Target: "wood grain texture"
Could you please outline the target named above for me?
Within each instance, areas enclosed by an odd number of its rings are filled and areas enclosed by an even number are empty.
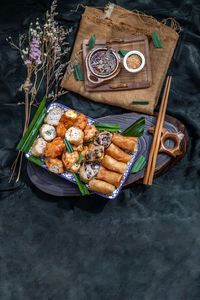
[[[27,169],[28,175],[33,184],[41,190],[49,194],[57,196],[79,196],[81,195],[77,186],[74,184],[54,174],[49,172],[33,163],[32,164],[29,160],[27,164]],[[139,151],[138,155],[143,154],[147,160],[153,136],[148,132],[148,128],[154,126],[156,122],[156,117],[134,113],[128,113],[126,114],[116,115],[103,117],[98,119],[98,121],[107,122],[119,124],[122,130],[126,129],[126,128],[140,117],[144,115],[146,122],[145,127],[145,131],[143,135],[139,140]],[[166,115],[165,119],[164,126],[169,132],[176,132],[181,131],[184,135],[181,145],[182,155],[178,156],[174,158],[164,153],[159,153],[157,159],[156,168],[154,176],[156,177],[161,175],[172,167],[184,156],[187,151],[189,140],[187,132],[185,126],[178,120],[170,116]],[[141,183],[145,172],[145,168],[135,174],[130,174],[127,179],[125,183],[123,188],[129,187],[135,184]],[[166,140],[167,147],[173,147],[173,141]]]
[[[124,39],[106,40],[96,40],[95,46],[102,47],[106,45],[116,50],[116,51],[123,50],[129,50],[127,51],[135,50],[140,51],[145,57],[146,62],[144,68],[139,72],[134,74],[129,72],[124,68],[123,63],[123,58],[121,58],[121,69],[118,75],[112,79],[106,82],[99,86],[91,86],[87,78],[87,70],[86,63],[84,68],[85,88],[88,91],[101,91],[120,90],[124,90],[144,88],[150,87],[152,82],[151,67],[150,61],[149,44],[147,36],[140,36],[138,37],[133,37]],[[89,40],[84,40],[82,45],[83,53],[83,61],[85,62],[86,57],[90,50],[88,49]]]

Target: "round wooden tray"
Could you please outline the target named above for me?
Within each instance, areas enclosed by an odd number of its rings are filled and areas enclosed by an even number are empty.
[[[35,164],[28,161],[27,165],[27,169],[28,175],[32,183],[38,188],[44,192],[56,196],[81,196],[80,192],[77,186],[74,184],[50,172],[49,172]],[[107,121],[114,123],[119,124],[122,130],[126,129],[126,128],[140,117],[144,116],[146,122],[145,127],[145,131],[143,135],[139,140],[139,151],[138,155],[143,154],[148,161],[148,156],[153,136],[148,133],[148,128],[154,126],[156,122],[156,117],[134,113],[126,113],[128,114],[115,115],[103,117],[98,119],[98,121],[106,122]],[[159,176],[175,165],[185,154],[187,151],[189,140],[187,132],[185,126],[178,120],[166,114],[164,126],[170,132],[176,132],[181,131],[184,135],[181,145],[182,154],[174,158],[164,153],[159,153],[157,159],[155,174],[155,176]],[[139,172],[135,174],[130,174],[127,179],[125,183],[123,188],[128,187],[134,184],[142,182],[145,172],[145,168]],[[173,146],[173,141],[168,140],[166,145],[170,148],[174,147]]]

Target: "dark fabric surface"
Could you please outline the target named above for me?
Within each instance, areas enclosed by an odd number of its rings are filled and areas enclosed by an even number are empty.
[[[167,17],[175,17],[183,28],[176,53],[170,67],[173,74],[173,79],[167,113],[179,119],[186,125],[190,138],[190,146],[187,154],[174,168],[155,180],[151,188],[140,185],[123,191],[115,201],[108,201],[96,196],[85,198],[58,198],[47,195],[33,186],[27,176],[25,159],[20,183],[8,185],[10,166],[16,155],[15,148],[23,128],[24,114],[24,106],[17,106],[17,102],[23,100],[23,95],[16,91],[24,80],[25,70],[21,63],[18,53],[11,49],[5,41],[5,36],[16,36],[25,30],[30,21],[37,17],[42,17],[50,5],[50,1],[44,0],[37,1],[31,0],[5,0],[1,2],[0,19],[0,112],[0,187],[1,191],[0,202],[0,299],[11,300],[35,299],[46,300],[99,300],[115,299],[132,300],[200,300],[200,154],[199,125],[200,115],[199,104],[200,92],[199,88],[200,78],[199,72],[200,60],[199,50],[200,40],[200,6],[197,1],[141,1],[115,1],[115,3],[129,9],[136,9],[152,15],[160,20]],[[59,102],[95,117],[124,113],[122,109],[92,102],[70,92],[62,98]],[[70,37],[70,45],[74,41],[83,9],[81,7],[76,14],[69,11],[76,8],[78,1],[59,1],[60,20],[66,27],[73,26],[73,33]],[[82,1],[82,4],[98,7],[104,6],[106,1]]]

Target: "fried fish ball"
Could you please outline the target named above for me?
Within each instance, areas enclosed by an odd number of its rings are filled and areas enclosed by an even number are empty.
[[[77,163],[73,164],[71,168],[68,170],[73,173],[78,173],[78,172],[80,168],[80,163]]]
[[[31,154],[36,157],[43,157],[45,153],[45,150],[47,142],[42,138],[38,138],[33,144],[31,148]]]
[[[66,129],[64,124],[65,123],[59,122],[58,126],[56,128],[56,132],[57,136],[62,138],[63,140],[65,137]]]
[[[56,136],[56,131],[54,126],[47,124],[43,124],[39,131],[41,136],[42,136],[42,138],[48,142],[51,142]]]
[[[45,160],[45,162],[49,170],[54,173],[58,174],[62,174],[64,171],[63,167],[63,163],[60,159],[56,158],[49,158]]]
[[[92,140],[93,138],[98,132],[97,128],[93,125],[87,125],[85,129],[84,130],[84,141],[86,142]]]
[[[98,160],[102,158],[103,158],[104,154],[104,147],[100,145],[97,146],[93,144],[90,144],[86,153],[85,157],[87,161],[93,161]]]
[[[106,148],[111,144],[112,136],[112,134],[111,133],[107,131],[104,131],[100,133],[99,134],[96,138],[94,143],[97,145],[102,145]]]
[[[85,182],[86,183],[90,181],[93,177],[97,175],[99,168],[99,164],[96,162],[90,162],[92,163],[86,162],[81,165],[79,174],[81,181]]]
[[[70,153],[67,151],[65,151],[62,156],[62,160],[66,169],[69,170],[70,170],[70,169],[77,161],[79,157],[79,155],[77,151],[74,151]]]
[[[50,125],[57,126],[63,113],[62,109],[60,107],[56,107],[52,109],[51,109],[48,113],[44,120],[44,123],[46,123]]]
[[[60,123],[63,123],[66,129],[67,129],[72,126],[73,126],[74,120],[71,119],[65,116],[65,114],[63,114],[60,120]]]
[[[82,130],[84,130],[88,122],[88,120],[86,116],[84,114],[80,113],[74,123],[73,126],[80,128]]]
[[[74,127],[71,127],[66,131],[65,138],[71,143],[77,146],[83,143],[83,139],[84,135],[82,130],[78,128],[73,126]]]
[[[65,146],[64,141],[60,138],[62,137],[59,137],[55,138],[52,142],[48,143],[47,143],[45,151],[45,156],[48,157],[55,158],[61,155],[63,152],[65,148]]]

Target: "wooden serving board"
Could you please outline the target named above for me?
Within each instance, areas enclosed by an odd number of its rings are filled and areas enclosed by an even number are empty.
[[[77,186],[74,184],[50,172],[49,172],[35,164],[28,161],[27,168],[28,175],[33,184],[41,190],[49,194],[57,196],[81,196],[80,192]],[[152,141],[152,135],[148,133],[148,128],[154,126],[156,122],[156,117],[134,113],[128,113],[126,114],[116,115],[99,118],[98,121],[106,122],[108,121],[114,123],[119,124],[122,130],[126,129],[126,128],[140,117],[144,115],[146,123],[145,126],[145,131],[142,137],[139,138],[139,149],[138,158],[140,154],[145,156],[147,161],[150,148]],[[184,135],[181,145],[182,155],[178,156],[174,158],[164,153],[159,153],[158,156],[156,165],[155,176],[159,176],[168,170],[172,167],[184,156],[187,151],[189,140],[187,132],[185,126],[178,120],[170,116],[166,115],[164,125],[164,127],[168,129],[169,132],[176,132],[181,131]],[[139,172],[135,174],[130,174],[127,180],[124,185],[124,189],[125,188],[137,183],[141,183],[145,173],[145,168]],[[173,148],[173,141],[167,141],[166,146]]]
[[[85,63],[85,58],[89,51],[89,40],[84,40],[82,44],[83,53],[84,69],[84,77],[85,89],[88,91],[101,91],[122,90],[126,90],[140,88],[146,88],[151,86],[152,80],[150,59],[149,46],[148,38],[145,36],[140,36],[138,37],[134,37],[122,39],[104,40],[96,40],[95,47],[98,46],[102,47],[104,46],[108,46],[118,51],[121,50],[129,50],[127,51],[135,50],[140,51],[145,57],[146,62],[144,68],[139,72],[134,74],[129,72],[124,68],[123,63],[123,58],[121,58],[121,69],[119,73],[116,77],[101,85],[92,87],[90,83],[88,82],[86,74],[87,70]]]

